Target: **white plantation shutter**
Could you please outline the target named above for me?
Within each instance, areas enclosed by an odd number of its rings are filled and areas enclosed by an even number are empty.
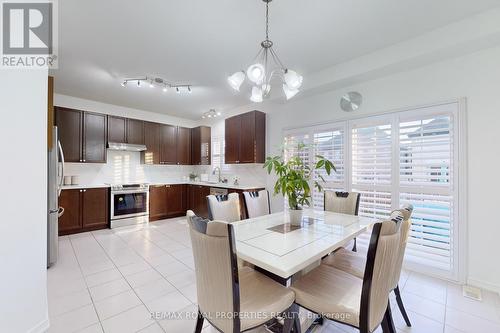
[[[442,115],[415,120],[401,121],[399,125],[399,148],[400,154],[399,159],[400,195],[399,199],[401,204],[410,203],[414,205],[413,223],[407,248],[406,256],[408,261],[432,267],[441,270],[453,270],[453,225],[454,221],[453,178],[453,150],[454,141],[452,115]]]
[[[310,149],[308,148],[310,144],[310,135],[306,133],[299,133],[295,134],[291,134],[286,136],[284,140],[284,157],[286,162],[291,158],[296,156],[300,157],[305,164],[309,164],[311,160],[310,157]],[[284,201],[285,207],[288,208],[288,201],[285,196]],[[302,149],[299,149],[299,146],[303,144],[308,145]]]
[[[345,171],[344,162],[345,164],[345,132],[344,128],[339,128],[335,129],[318,131],[313,134],[313,159],[312,166],[313,168],[317,161],[316,155],[320,155],[333,162],[336,169],[336,172],[332,170],[330,175],[328,176],[325,170],[321,169],[314,172],[314,180],[319,182],[323,187],[324,189],[339,190],[345,190],[346,186]],[[316,188],[313,188],[312,198],[313,207],[320,210],[324,210],[324,197],[323,192],[319,192]],[[319,176],[320,174],[325,180],[324,184]]]
[[[383,218],[388,216],[391,210],[392,158],[392,138],[391,123],[388,121],[380,124],[372,125],[365,125],[353,126],[351,132],[351,165],[352,191],[359,192],[361,195],[359,211],[359,215],[377,218]]]

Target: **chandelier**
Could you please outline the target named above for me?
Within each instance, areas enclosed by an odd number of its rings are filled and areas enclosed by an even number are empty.
[[[294,71],[285,67],[273,48],[273,43],[269,38],[269,3],[273,0],[263,0],[266,4],[266,39],[260,43],[261,48],[253,61],[253,64],[248,67],[246,71],[241,70],[228,77],[228,82],[231,87],[237,91],[239,91],[242,84],[246,78],[252,86],[250,101],[258,103],[262,102],[264,98],[269,96],[271,88],[271,80],[275,77],[280,78],[282,83],[282,88],[287,100],[293,97],[298,93],[303,81],[303,77]]]

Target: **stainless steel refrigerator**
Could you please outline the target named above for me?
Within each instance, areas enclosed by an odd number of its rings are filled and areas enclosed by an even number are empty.
[[[64,157],[61,145],[58,139],[58,134],[57,127],[53,126],[53,138],[52,149],[48,151],[48,203],[47,226],[47,267],[52,266],[57,261],[58,255],[58,218],[63,214],[64,209],[59,207],[58,199],[61,192],[61,187],[63,183],[64,175]]]

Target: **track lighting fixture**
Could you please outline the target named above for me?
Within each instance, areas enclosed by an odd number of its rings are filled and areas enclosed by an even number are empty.
[[[137,87],[141,87],[143,82],[149,85],[150,88],[160,87],[165,94],[170,88],[175,88],[176,92],[180,94],[183,93],[192,93],[192,85],[178,85],[169,83],[163,79],[158,77],[154,78],[148,76],[140,78],[130,78],[124,79],[121,83],[121,87],[126,87],[129,82],[136,83]]]

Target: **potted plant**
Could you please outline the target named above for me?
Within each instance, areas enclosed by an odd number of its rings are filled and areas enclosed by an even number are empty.
[[[313,176],[313,170],[324,169],[329,176],[332,170],[336,171],[334,164],[331,161],[320,155],[316,155],[317,162],[312,167],[308,164],[304,163],[303,159],[296,155],[285,161],[283,150],[281,156],[267,157],[264,166],[270,175],[273,169],[278,178],[274,186],[274,195],[280,193],[288,199],[289,212],[290,216],[290,223],[296,225],[300,225],[302,218],[302,207],[310,205],[311,193],[310,183]],[[314,180],[312,185],[320,191],[323,189],[321,185],[318,181]],[[297,145],[298,152],[303,151],[306,146],[303,142]],[[321,174],[318,174],[320,180],[324,183],[325,181]]]

